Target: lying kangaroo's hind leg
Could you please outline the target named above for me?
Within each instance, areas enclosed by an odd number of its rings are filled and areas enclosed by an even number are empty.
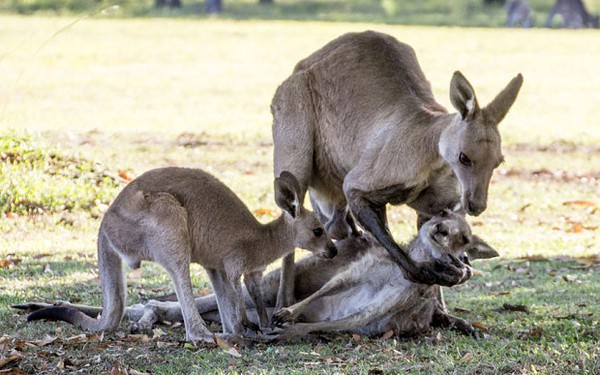
[[[347,290],[362,281],[358,279],[351,274],[353,270],[349,269],[339,274],[330,280],[317,291],[303,300],[289,307],[275,311],[272,318],[271,326],[279,326],[286,322],[292,321],[298,318],[309,304],[322,297],[335,294],[341,290]]]
[[[303,336],[313,332],[351,331],[358,328],[366,326],[389,313],[398,303],[398,297],[394,295],[390,295],[385,298],[379,298],[356,313],[341,319],[330,321],[325,321],[309,323],[299,323],[287,325],[283,328],[283,332],[279,334],[278,339],[286,340],[290,340],[294,338]]]

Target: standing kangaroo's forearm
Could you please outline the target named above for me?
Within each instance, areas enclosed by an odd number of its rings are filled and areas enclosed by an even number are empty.
[[[361,196],[354,194],[353,199],[349,201],[350,207],[356,218],[363,228],[372,234],[386,249],[397,263],[400,265],[405,272],[412,273],[416,272],[416,267],[413,261],[407,254],[394,240],[388,228],[387,224],[385,204],[376,204]]]

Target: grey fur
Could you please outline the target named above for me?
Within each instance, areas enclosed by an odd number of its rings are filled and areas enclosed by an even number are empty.
[[[418,211],[420,224],[443,209],[461,207],[469,214],[478,215],[486,209],[488,186],[494,169],[502,162],[501,141],[498,125],[512,105],[523,82],[519,73],[486,108],[480,108],[472,87],[460,72],[453,73],[449,96],[458,113],[452,114],[434,100],[429,83],[422,72],[413,49],[388,35],[368,31],[342,35],[297,64],[291,76],[279,86],[272,101],[275,174],[287,169],[296,175],[304,192],[309,192],[314,209],[333,238],[342,238],[357,233],[354,220],[375,237],[402,267],[411,280],[427,284],[454,285],[465,277],[466,268],[459,265],[446,265],[441,271],[435,270],[436,264],[415,262],[397,245],[387,227],[386,204],[406,204]],[[293,272],[293,254],[284,259],[284,276]],[[293,303],[291,290],[281,292],[280,302]],[[467,167],[460,162],[461,154],[467,155],[471,164]]]
[[[327,258],[335,257],[337,250],[313,212],[304,209],[298,190],[298,182],[291,173],[283,172],[275,181],[276,202],[285,211],[279,218],[265,225],[259,223],[238,197],[222,183],[207,173],[197,169],[165,168],[149,171],[132,181],[117,197],[106,213],[101,224],[98,239],[98,265],[103,294],[102,319],[96,320],[82,313],[59,314],[61,309],[33,313],[30,319],[55,319],[66,320],[91,331],[113,330],[118,326],[124,313],[126,297],[126,284],[123,276],[122,259],[131,267],[137,268],[143,260],[155,261],[163,266],[172,279],[181,308],[186,328],[186,339],[191,342],[202,341],[213,342],[213,335],[206,327],[194,304],[189,270],[190,262],[200,263],[206,270],[216,293],[224,334],[240,334],[251,324],[247,318],[240,282],[241,275],[259,311],[261,328],[269,325],[260,287],[262,273],[267,265],[298,247],[305,248]],[[148,325],[145,317],[140,323],[143,327]]]
[[[394,328],[398,334],[410,335],[428,328],[436,316],[439,323],[453,326],[471,334],[472,327],[459,319],[448,315],[444,308],[437,306],[432,316],[432,296],[437,296],[441,291],[440,287],[411,283],[404,278],[399,268],[380,245],[366,236],[343,239],[337,242],[339,253],[335,258],[328,260],[311,255],[296,262],[295,298],[299,301],[313,300],[304,303],[303,310],[294,310],[294,316],[302,313],[304,325],[288,326],[282,335],[289,338],[303,334],[314,329],[356,332],[370,336],[380,335]],[[408,247],[413,257],[421,259],[441,257],[448,261],[446,251],[460,257],[464,251],[472,259],[480,259],[498,256],[497,252],[477,236],[472,236],[464,247],[450,245],[459,242],[462,234],[469,238],[469,231],[463,218],[453,214],[449,217],[441,218],[422,227],[419,236]],[[140,304],[127,307],[125,314],[127,318],[135,322],[135,327],[148,329],[157,321],[181,321],[183,318],[179,302],[162,302],[152,300],[145,305]],[[280,269],[276,269],[263,277],[261,285],[266,306],[270,310],[275,306],[280,282]],[[196,298],[196,307],[205,319],[219,320],[217,302],[214,294]],[[428,235],[440,235],[431,230],[440,221],[446,221],[449,235],[443,249],[438,245],[431,245]],[[100,314],[101,308],[57,302],[60,306],[71,306],[92,316]],[[321,299],[309,297],[323,288],[328,288],[333,284],[338,284],[337,291]],[[258,321],[253,302],[249,294],[244,292],[250,320]],[[51,306],[43,303],[27,303],[18,307],[30,311]],[[365,272],[367,266],[373,272]],[[394,285],[390,289],[383,285]],[[386,312],[384,306],[390,307]]]

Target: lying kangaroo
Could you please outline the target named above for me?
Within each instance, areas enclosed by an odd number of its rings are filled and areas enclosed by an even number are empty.
[[[404,277],[397,264],[382,247],[374,247],[370,251],[333,277],[316,292],[292,306],[275,312],[272,320],[277,324],[296,320],[301,317],[303,322],[285,326],[283,336],[287,338],[302,336],[314,331],[350,331],[370,336],[393,330],[396,334],[407,335],[417,334],[429,329],[436,313],[436,304],[437,290],[441,287],[414,283]],[[470,228],[462,215],[446,211],[442,214],[433,217],[421,227],[418,234],[407,247],[408,254],[417,261],[425,262],[439,259],[444,263],[468,262],[465,251],[473,246]]]
[[[409,279],[416,282],[449,286],[456,284],[465,278],[466,268],[459,264],[415,263],[395,241],[387,226],[386,204],[407,204],[418,212],[418,223],[422,223],[437,212],[460,205],[469,215],[478,215],[486,209],[489,183],[494,170],[503,160],[498,124],[505,116],[515,100],[523,81],[520,73],[484,109],[479,106],[473,88],[460,72],[454,72],[450,87],[450,99],[458,113],[452,114],[434,100],[430,85],[422,72],[413,49],[388,35],[368,31],[342,35],[298,63],[293,72],[278,88],[272,101],[275,175],[287,169],[297,176],[304,194],[308,189],[315,211],[332,237],[339,239],[358,232],[354,219],[380,242],[400,265]],[[284,275],[290,288],[293,280],[293,253],[284,260]],[[285,305],[293,302],[292,289],[280,292]]]
[[[202,170],[178,168],[163,168],[146,172],[126,186],[105,214],[101,224],[98,239],[98,265],[103,293],[103,313],[100,320],[93,319],[75,309],[63,306],[40,310],[30,316],[28,320],[47,319],[68,321],[91,331],[111,330],[117,327],[124,313],[126,296],[126,286],[122,270],[122,259],[131,267],[138,268],[142,260],[150,260],[161,264],[171,277],[181,308],[186,329],[186,340],[213,342],[213,337],[195,307],[189,271],[190,262],[200,263],[206,270],[216,294],[224,334],[240,334],[249,324],[241,293],[240,278],[244,274],[244,281],[259,313],[261,329],[268,326],[268,319],[260,287],[263,270],[272,262],[284,255],[293,251],[295,246],[310,250],[326,258],[334,257],[338,252],[314,213],[303,208],[298,182],[292,174],[284,171],[275,181],[275,200],[284,213],[279,218],[265,225],[259,223],[238,197],[220,181]]]
[[[346,330],[370,336],[376,336],[396,328],[405,327],[395,333],[410,335],[431,325],[451,327],[468,334],[474,334],[473,328],[466,322],[450,315],[443,309],[437,308],[431,317],[429,309],[431,298],[421,300],[418,293],[429,296],[435,293],[439,286],[426,286],[409,282],[404,278],[400,269],[381,246],[368,236],[352,237],[337,241],[338,254],[335,258],[328,260],[313,255],[303,258],[296,263],[295,296],[299,302],[311,298],[314,302],[304,303],[302,310],[295,309],[295,315],[301,314],[305,324],[322,324],[320,328],[309,326],[309,330]],[[443,257],[445,261],[451,261],[450,253],[466,262],[468,258],[461,253],[459,243],[465,242],[463,249],[470,259],[492,258],[498,255],[496,251],[476,236],[469,237],[469,231],[463,219],[454,214],[435,217],[433,222],[422,227],[417,238],[408,247],[413,257],[425,260],[437,256]],[[152,300],[145,305],[139,304],[127,307],[125,314],[129,319],[136,322],[135,326],[148,329],[157,321],[181,321],[183,317],[179,303]],[[280,268],[265,275],[261,284],[265,303],[270,310],[275,306],[280,282]],[[214,294],[196,298],[196,306],[204,319],[219,320],[217,299]],[[67,302],[57,302],[58,305],[71,306],[94,317],[102,313],[102,308],[82,305],[72,305]],[[253,301],[249,294],[244,290],[250,320],[259,321]],[[296,324],[286,328],[281,336],[290,337],[305,333],[297,330],[304,326]],[[28,303],[14,307],[30,311],[51,306],[45,303]],[[333,283],[338,285],[337,290],[327,296],[315,300],[314,293],[323,293],[323,288],[329,288]],[[393,300],[396,304],[388,310],[382,310],[382,304],[387,304]],[[370,319],[355,319],[369,315],[369,311],[381,313],[372,315]],[[357,310],[353,318],[338,322],[351,316],[353,307]],[[292,314],[280,313],[277,315],[289,318]],[[327,327],[323,325],[336,324],[336,328]],[[367,265],[372,272],[365,272]],[[413,323],[406,323],[414,317]]]

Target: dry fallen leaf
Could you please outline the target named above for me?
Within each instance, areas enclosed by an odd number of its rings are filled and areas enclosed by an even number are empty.
[[[475,322],[471,324],[473,327],[485,333],[488,333],[488,330],[483,323],[479,322]]]
[[[568,206],[591,207],[595,207],[596,205],[596,203],[591,201],[579,200],[573,200],[571,201],[567,201],[563,202],[563,205]]]
[[[474,358],[474,355],[470,353],[466,353],[464,356],[459,359],[459,362],[462,363],[470,361]]]
[[[144,273],[143,268],[138,268],[128,273],[127,278],[130,279],[134,280],[141,279]]]
[[[571,224],[571,228],[567,229],[566,232],[571,233],[580,233],[583,231],[583,227],[581,223],[579,222],[570,222]]]
[[[226,351],[226,353],[232,356],[237,358],[241,358],[242,356],[235,348],[231,347],[230,349]]]
[[[394,331],[392,330],[388,330],[387,332],[382,335],[381,339],[384,340],[390,339],[390,338],[394,336]]]
[[[19,354],[15,354],[7,358],[0,358],[0,369],[1,369],[7,366],[15,363],[20,361],[23,357],[23,356]]]
[[[277,217],[279,214],[280,213],[276,210],[267,208],[259,208],[254,211],[255,216],[263,216],[268,215],[273,217]]]
[[[220,337],[215,335],[214,338],[216,343],[219,348],[226,350],[228,350],[232,348],[225,340]]]
[[[123,170],[119,169],[118,172],[119,177],[125,181],[128,182],[132,181],[135,178],[131,177],[131,176],[128,171]]]

